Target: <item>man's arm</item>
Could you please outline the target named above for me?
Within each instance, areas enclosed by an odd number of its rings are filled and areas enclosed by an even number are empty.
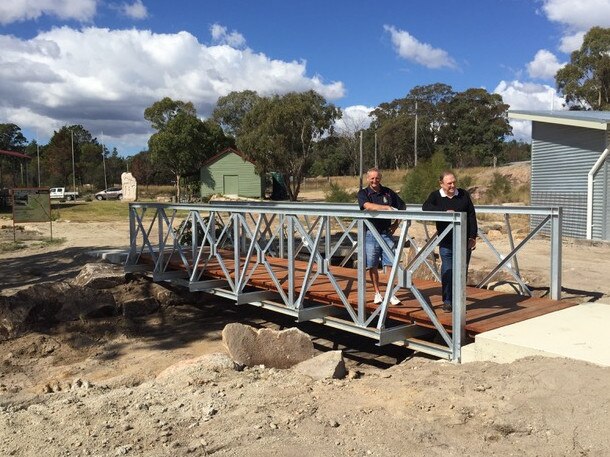
[[[400,210],[404,210],[406,209],[406,205],[404,201],[401,199],[400,195],[395,192],[393,192],[394,198],[395,200],[393,205],[396,209]]]
[[[388,205],[383,205],[370,202],[365,202],[362,207],[366,210],[380,211],[383,210],[392,210],[393,208],[392,206]]]

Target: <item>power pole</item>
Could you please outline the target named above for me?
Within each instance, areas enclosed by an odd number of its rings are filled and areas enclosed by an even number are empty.
[[[374,138],[374,165],[376,169],[378,167],[377,154],[377,134],[375,131]]]
[[[416,100],[415,105],[415,121],[414,142],[414,166],[417,166],[418,160],[418,129],[418,103]]]
[[[73,130],[71,130],[71,141],[72,161],[73,181],[73,191],[76,192],[75,177],[75,164],[74,149],[73,134]]]
[[[105,154],[104,145],[103,132],[101,133],[102,141],[102,155],[103,161],[104,179],[105,187],[103,188],[107,189],[108,188],[107,181],[107,177],[105,161]]]
[[[39,145],[37,140],[37,169],[38,183],[38,187],[41,187],[40,167],[39,149]]]

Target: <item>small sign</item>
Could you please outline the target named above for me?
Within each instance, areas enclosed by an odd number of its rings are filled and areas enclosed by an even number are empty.
[[[11,189],[13,213],[13,223],[36,222],[51,222],[51,213],[50,194],[48,188],[17,188]]]

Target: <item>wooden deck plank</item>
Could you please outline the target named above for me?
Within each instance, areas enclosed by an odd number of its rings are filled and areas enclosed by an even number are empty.
[[[568,300],[558,301],[545,298],[529,297],[473,287],[466,287],[466,332],[471,336],[572,306],[577,303]],[[405,323],[413,323],[432,328],[432,323],[410,290],[402,289],[396,294],[401,301],[401,305],[388,307],[388,318]],[[442,311],[441,287],[439,283],[429,280],[415,280],[414,285],[428,300],[442,325],[451,332],[452,315]],[[340,297],[330,279],[325,275],[320,274],[311,286],[307,294],[307,299],[322,304],[344,307]],[[353,309],[357,309],[357,270],[345,267],[331,266],[329,270]],[[270,277],[264,265],[258,263],[247,284],[257,288],[277,291],[277,285]],[[284,291],[288,293],[288,275],[287,260],[268,257],[267,260],[277,280]],[[307,262],[294,260],[294,270],[295,296],[299,296],[307,267]],[[215,257],[208,262],[204,275],[210,278],[226,279],[225,274],[218,261]],[[373,302],[373,289],[367,274],[366,308],[369,313],[378,308]],[[222,257],[224,265],[233,279],[234,261],[232,255]],[[169,263],[172,269],[183,269],[182,263],[176,255]],[[385,284],[388,276],[380,271],[380,283]],[[240,268],[243,268],[245,258],[240,260]],[[249,273],[254,266],[254,261],[250,266]]]

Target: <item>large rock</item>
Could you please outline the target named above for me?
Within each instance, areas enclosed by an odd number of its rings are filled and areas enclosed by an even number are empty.
[[[81,270],[77,277],[72,280],[72,285],[76,287],[86,287],[96,289],[108,289],[125,283],[125,275],[123,267],[118,265],[106,263],[87,263]]]
[[[223,343],[232,359],[238,364],[247,366],[262,365],[277,368],[290,368],[296,364],[313,357],[315,353],[311,339],[307,334],[295,328],[279,331],[268,329],[256,329],[247,325],[232,323],[224,327],[222,334]]]
[[[329,379],[341,379],[345,377],[346,373],[345,363],[342,355],[342,351],[339,350],[335,351],[329,351],[321,354],[308,360],[306,360],[294,366],[295,371],[310,377],[316,380]]]

